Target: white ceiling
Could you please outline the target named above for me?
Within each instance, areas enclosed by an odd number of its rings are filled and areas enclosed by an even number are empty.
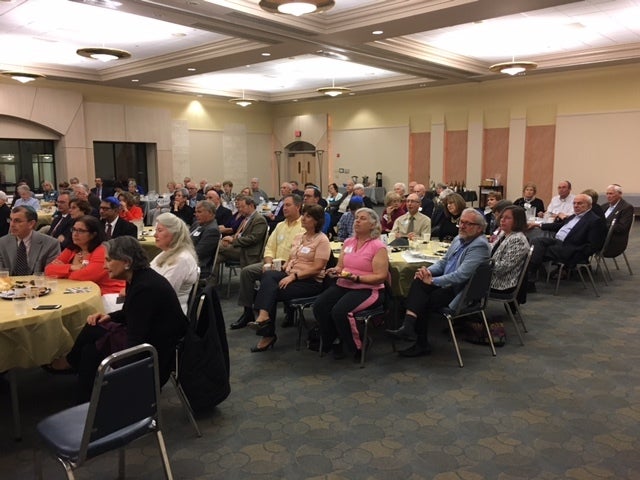
[[[334,84],[351,88],[354,94],[488,80],[502,75],[488,72],[489,65],[513,59],[538,62],[539,68],[533,74],[593,66],[640,61],[640,0],[589,0],[577,2],[563,0],[336,0],[336,6],[327,12],[296,17],[266,13],[257,6],[258,0],[35,0],[0,0],[0,70],[41,73],[51,79],[80,81],[97,84],[226,97],[246,96],[274,102],[321,97],[314,89]],[[131,59],[105,63],[76,55],[78,47],[116,47],[131,52]],[[121,3],[117,8],[107,8],[108,4]],[[385,32],[379,35],[371,34],[375,29]]]

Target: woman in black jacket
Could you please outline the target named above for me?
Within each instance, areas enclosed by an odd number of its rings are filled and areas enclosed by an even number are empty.
[[[45,368],[51,372],[77,371],[79,378],[79,403],[87,401],[90,397],[96,370],[102,360],[111,353],[143,343],[148,343],[157,348],[161,385],[167,381],[173,364],[175,345],[186,332],[187,322],[174,289],[165,278],[150,268],[148,258],[137,240],[129,236],[121,236],[104,243],[107,251],[106,266],[111,278],[126,280],[126,295],[122,310],[107,314],[99,313],[90,315],[69,354],[56,360]]]

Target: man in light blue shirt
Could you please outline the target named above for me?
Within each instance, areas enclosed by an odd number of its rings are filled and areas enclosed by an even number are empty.
[[[40,210],[40,204],[38,200],[34,197],[28,185],[21,185],[16,189],[19,198],[14,201],[13,205],[14,207],[21,206],[27,206],[31,208],[36,211]]]
[[[455,237],[445,256],[429,267],[421,267],[416,273],[406,301],[406,313],[402,328],[395,330],[386,330],[387,335],[400,340],[416,340],[416,343],[406,350],[399,351],[399,355],[409,357],[428,355],[431,351],[427,335],[429,313],[447,306],[453,310],[457,307],[464,287],[480,264],[489,259],[490,255],[489,245],[484,235],[486,221],[483,215],[473,208],[467,208],[462,213],[459,224],[459,235]]]

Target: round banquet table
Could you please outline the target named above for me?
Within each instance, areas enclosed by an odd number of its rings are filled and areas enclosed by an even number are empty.
[[[20,367],[27,368],[49,363],[54,359],[69,352],[77,335],[85,324],[88,315],[104,311],[99,287],[94,282],[59,279],[56,290],[39,298],[39,305],[60,304],[62,308],[55,310],[38,310],[28,309],[26,315],[16,316],[11,300],[0,299],[0,372]],[[79,293],[64,293],[67,288],[87,287],[90,291]]]

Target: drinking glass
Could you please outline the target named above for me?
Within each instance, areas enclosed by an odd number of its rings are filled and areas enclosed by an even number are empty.
[[[19,316],[26,315],[27,311],[27,303],[26,298],[22,296],[20,297],[14,296],[12,302],[14,309],[14,311],[15,315]]]
[[[57,289],[58,285],[58,281],[57,277],[53,277],[49,276],[50,277],[46,277],[46,286],[53,292]]]
[[[38,306],[39,302],[39,288],[34,286],[32,287],[28,287],[26,292],[27,296],[27,306],[30,308],[35,308]]]
[[[44,288],[46,279],[44,273],[40,272],[36,272],[35,274],[34,272],[34,285],[40,289]]]

